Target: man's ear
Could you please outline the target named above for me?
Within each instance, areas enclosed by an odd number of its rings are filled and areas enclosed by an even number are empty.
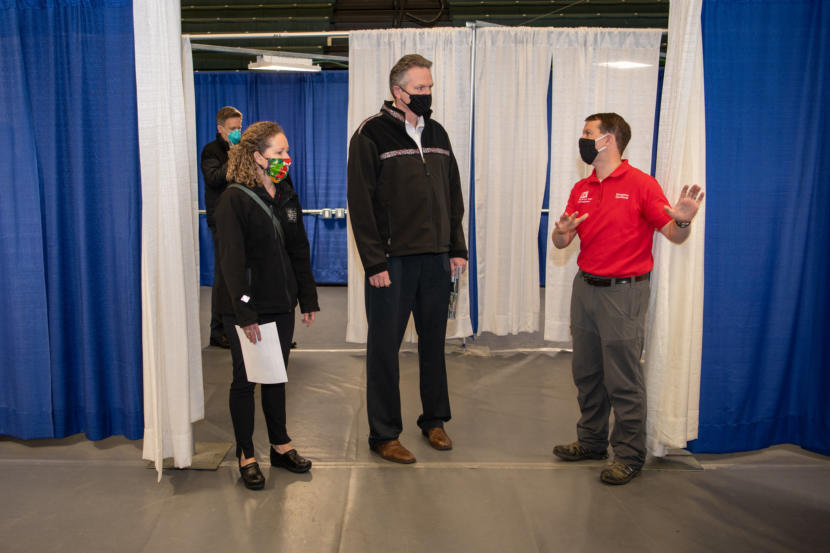
[[[409,95],[409,93],[402,87],[398,85],[395,85],[393,89],[397,89],[397,93],[396,95],[393,91],[393,96],[397,99],[401,99],[404,103],[408,103],[404,100],[403,95]]]

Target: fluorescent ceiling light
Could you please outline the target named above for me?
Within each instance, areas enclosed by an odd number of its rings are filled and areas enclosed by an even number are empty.
[[[251,70],[288,71],[297,71],[314,72],[322,70],[319,66],[313,64],[311,59],[305,58],[284,57],[265,55],[259,55],[256,62],[250,62],[248,68]]]
[[[614,62],[605,62],[596,64],[596,65],[603,66],[620,69],[631,69],[649,67],[652,65],[629,61],[616,61]]]

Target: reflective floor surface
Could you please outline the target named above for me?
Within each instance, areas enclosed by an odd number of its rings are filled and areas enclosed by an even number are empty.
[[[310,474],[298,475],[267,466],[267,439],[261,412],[257,412],[256,450],[267,479],[266,490],[252,492],[242,486],[231,450],[217,470],[164,470],[161,483],[141,459],[141,444],[117,436],[93,443],[78,435],[59,440],[24,441],[0,436],[0,552],[211,552],[215,551],[345,553],[469,552],[474,553],[589,552],[830,552],[830,459],[787,444],[759,451],[725,455],[682,455],[649,461],[644,472],[627,486],[611,487],[598,481],[603,462],[563,463],[552,457],[552,445],[575,440],[576,398],[569,372],[570,353],[534,350],[545,344],[534,334],[510,338],[480,337],[463,352],[459,342],[451,343],[447,358],[453,418],[446,427],[456,446],[449,452],[431,450],[414,423],[419,413],[417,355],[409,345],[401,355],[401,386],[405,429],[400,440],[415,453],[418,463],[406,466],[385,462],[369,451],[364,396],[364,351],[357,345],[344,343],[345,287],[320,287],[322,313],[311,330],[299,325],[289,367],[288,402],[289,431],[299,452],[315,461]],[[227,402],[231,358],[228,351],[206,346],[203,350],[206,418],[193,426],[197,443],[233,441]],[[209,290],[202,288],[202,319],[206,322]]]

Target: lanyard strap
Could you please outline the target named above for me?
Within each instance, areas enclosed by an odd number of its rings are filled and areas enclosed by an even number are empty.
[[[278,235],[281,242],[285,247],[285,240],[284,231],[278,218],[274,213],[256,193],[251,189],[236,183],[229,184],[229,188],[235,188],[241,190],[250,196],[270,217],[275,230],[275,234]]]

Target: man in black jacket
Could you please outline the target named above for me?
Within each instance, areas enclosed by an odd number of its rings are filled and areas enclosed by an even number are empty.
[[[220,109],[216,116],[217,126],[217,132],[216,139],[205,146],[201,154],[201,169],[205,185],[204,190],[207,224],[211,232],[215,253],[216,251],[216,226],[214,216],[214,211],[219,197],[228,185],[226,178],[228,154],[231,145],[239,142],[241,136],[242,118],[241,112],[233,107],[227,106]],[[222,322],[222,318],[217,309],[216,286],[213,286],[211,300],[210,345],[225,348],[230,347]],[[219,269],[215,262],[214,267],[214,283],[216,282]]]
[[[414,316],[418,342],[422,411],[417,424],[433,448],[451,450],[452,442],[442,427],[450,418],[444,349],[448,310],[451,271],[466,266],[467,251],[462,224],[464,211],[459,172],[446,131],[431,118],[431,61],[413,53],[400,59],[391,71],[389,84],[394,101],[385,102],[380,112],[363,122],[350,141],[348,164],[348,208],[355,240],[366,275],[367,353],[367,406],[370,430],[369,445],[384,459],[401,463],[413,463],[416,457],[397,440],[402,428],[400,404],[398,353],[411,312]]]

